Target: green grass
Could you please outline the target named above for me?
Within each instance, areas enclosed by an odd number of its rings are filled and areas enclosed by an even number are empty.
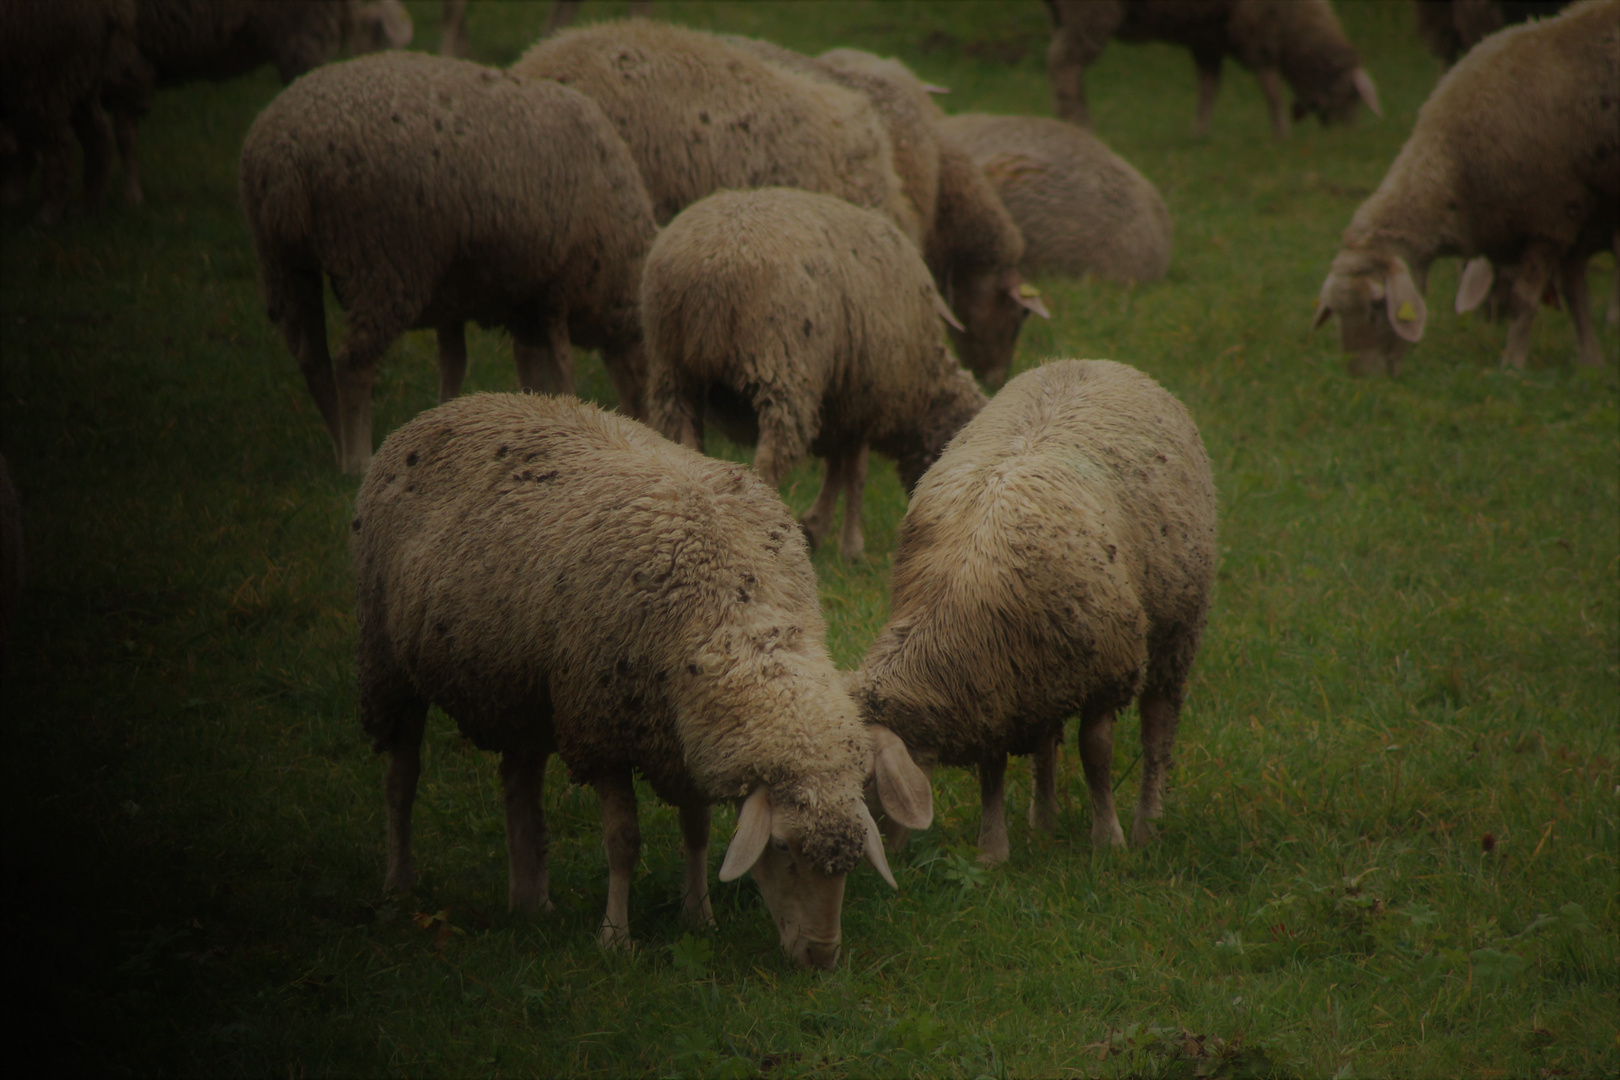
[[[863,869],[850,879],[842,966],[822,976],[787,968],[751,882],[715,886],[716,932],[691,939],[678,923],[678,833],[671,809],[643,801],[645,847],[632,899],[634,951],[608,955],[593,943],[607,879],[593,796],[552,773],[553,917],[508,917],[501,803],[493,758],[467,747],[441,715],[430,724],[416,838],[424,882],[406,901],[382,898],[382,768],[357,729],[346,521],[356,483],[334,473],[327,439],[290,356],[264,317],[234,183],[240,137],[278,87],[271,75],[163,93],[142,133],[149,203],[37,231],[25,206],[0,215],[0,442],[24,496],[30,579],[3,691],[3,802],[13,1057],[109,1075],[580,1075],[1611,1076],[1620,1071],[1616,768],[1620,689],[1620,355],[1607,327],[1603,371],[1575,371],[1568,318],[1544,312],[1525,374],[1497,370],[1504,329],[1449,314],[1456,264],[1433,275],[1430,329],[1397,382],[1350,380],[1330,332],[1306,336],[1312,303],[1344,223],[1395,154],[1439,69],[1417,43],[1406,4],[1339,5],[1382,93],[1387,117],[1349,130],[1306,127],[1274,145],[1254,80],[1231,64],[1209,139],[1190,138],[1195,79],[1187,54],[1163,46],[1111,46],[1089,80],[1098,133],[1161,187],[1177,226],[1170,278],[1137,288],[1044,279],[1054,319],[1025,331],[1018,368],[1055,356],[1114,357],[1147,370],[1187,402],[1209,446],[1221,498],[1221,567],[1208,636],[1194,676],[1160,842],[1140,852],[1093,852],[1075,755],[1063,758],[1065,810],[1056,836],[1034,835],[1015,815],[1010,863],[991,873],[973,866],[977,784],[961,770],[940,773],[935,826],[897,860],[898,894]],[[659,14],[815,51],[845,43],[898,55],[951,90],[949,108],[1048,112],[1038,4],[657,4]],[[883,622],[890,554],[904,505],[890,465],[875,463],[864,565],[816,556],[836,660],[852,667]],[[413,333],[388,355],[376,395],[378,437],[434,402],[433,340]],[[507,63],[540,31],[545,7],[477,4],[469,31],[482,60]],[[472,389],[514,388],[509,348],[499,334],[472,335]],[[798,509],[808,503],[819,467],[807,464],[783,488]],[[436,46],[437,4],[414,4],[421,47]],[[599,364],[588,361],[581,392],[611,401]],[[1593,295],[1604,297],[1614,271],[1607,257],[1594,263]],[[1116,769],[1130,772],[1134,723],[1126,723]]]

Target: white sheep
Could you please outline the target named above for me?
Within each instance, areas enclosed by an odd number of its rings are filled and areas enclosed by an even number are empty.
[[[933,812],[927,781],[892,732],[862,724],[842,676],[828,658],[815,578],[802,537],[780,499],[744,467],[695,455],[636,423],[570,398],[480,394],[461,398],[421,414],[385,439],[357,496],[350,540],[356,570],[361,720],[377,751],[388,751],[388,889],[411,886],[410,822],[427,707],[438,703],[477,746],[498,752],[506,802],[510,905],[515,911],[549,907],[542,789],[547,758],[557,752],[575,782],[596,788],[610,873],[602,943],[626,940],[630,881],[640,845],[632,773],[679,808],[686,863],[684,913],[691,920],[711,921],[706,864],[711,803],[741,799],[737,830],[719,872],[725,882],[752,870],[788,955],[800,964],[830,968],[838,957],[844,876],[865,857],[893,885],[876,825],[861,796],[873,777],[886,814],[925,825]]]
[[[452,59],[393,52],[322,67],[282,91],[251,126],[241,154],[241,197],[253,237],[270,317],[280,327],[321,410],[343,471],[363,472],[371,456],[370,390],[382,352],[407,328],[434,328],[438,334],[441,402],[458,393],[466,365],[464,323],[470,319],[511,330],[520,382],[526,388],[572,392],[571,343],[600,348],[625,412],[639,407],[643,366],[637,305],[641,259],[656,230],[646,192],[625,146],[592,100],[573,90]],[[322,273],[348,314],[348,336],[334,366],[327,352]]]
[[[1141,715],[1142,781],[1131,837],[1136,844],[1152,838],[1151,820],[1160,816],[1180,706],[1205,622],[1216,559],[1216,497],[1207,455],[1188,412],[1152,379],[1129,366],[1106,361],[1054,361],[1015,377],[957,436],[918,485],[901,528],[889,618],[858,673],[857,697],[866,719],[895,730],[921,762],[978,767],[983,805],[979,841],[985,863],[1008,858],[1003,783],[1007,754],[1037,754],[1031,822],[1051,829],[1056,813],[1054,782],[1056,747],[1066,718],[1078,712],[1080,752],[1091,797],[1093,844],[1123,844],[1110,781],[1114,714],[1137,698]]]
[[[810,451],[827,461],[823,488],[803,523],[814,544],[829,530],[839,491],[846,495],[840,554],[851,561],[865,548],[860,526],[868,447],[895,458],[908,492],[952,435],[984,405],[984,395],[947,349],[941,317],[948,314],[915,247],[884,216],[830,197],[787,187],[721,193],[690,205],[663,230],[646,255],[641,301],[648,367],[648,408],[651,425],[675,441],[701,450],[705,414],[745,441],[758,441],[753,467],[772,488]]]
[[[723,40],[781,68],[857,91],[869,100],[881,118],[893,147],[896,173],[921,225],[920,249],[945,302],[961,322],[951,327],[951,337],[963,364],[993,387],[1001,384],[1012,363],[1021,326],[1030,313],[1050,317],[1037,289],[1025,281],[1018,269],[1025,247],[1017,225],[972,157],[945,132],[942,113],[930,101],[919,80],[896,61],[860,60],[846,50],[838,61],[808,57],[765,41],[729,36]]]
[[[1480,43],[1443,77],[1421,109],[1412,133],[1377,189],[1355,212],[1321,290],[1313,328],[1334,317],[1344,351],[1352,354],[1352,371],[1396,373],[1405,349],[1424,335],[1427,311],[1424,296],[1429,268],[1437,257],[1482,258],[1514,269],[1512,320],[1502,364],[1523,367],[1528,355],[1530,322],[1554,272],[1559,271],[1580,338],[1578,357],[1583,365],[1603,362],[1587,308],[1585,266],[1589,253],[1612,239],[1620,206],[1620,1],[1588,0],[1551,19],[1506,29]],[[1463,279],[1456,307],[1465,311],[1489,292],[1491,281],[1476,265]]]
[[[1315,113],[1323,124],[1352,121],[1360,103],[1381,117],[1376,89],[1326,0],[1194,0],[1166,3],[1155,0],[1045,0],[1054,35],[1047,57],[1056,114],[1062,119],[1090,128],[1084,84],[1085,68],[1097,58],[1112,37],[1125,41],[1167,41],[1190,49],[1198,72],[1199,103],[1194,132],[1201,136],[1207,133],[1224,57],[1230,55],[1254,72],[1268,101],[1275,136],[1286,138],[1289,123],[1281,84],[1286,81],[1294,92],[1293,120]]]
[[[1026,239],[1022,267],[1079,276],[1089,274],[1117,281],[1152,281],[1163,277],[1169,266],[1173,228],[1165,202],[1151,183],[1092,134],[1072,124],[1048,118],[973,113],[949,117],[942,129],[970,152],[995,189]]]

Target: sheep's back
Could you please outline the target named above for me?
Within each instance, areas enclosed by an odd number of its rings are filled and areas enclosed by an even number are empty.
[[[679,784],[685,769],[679,705],[706,656],[784,623],[796,627],[801,647],[824,650],[824,629],[816,614],[816,585],[802,537],[779,499],[741,466],[708,459],[669,443],[644,427],[569,397],[469,395],[428,411],[390,435],[379,451],[357,497],[351,542],[356,568],[362,645],[377,639],[421,694],[442,706],[478,744],[494,749],[546,743],[547,736],[581,779],[611,765],[636,763],[658,784]]]
[[[901,190],[888,137],[869,102],[859,93],[771,65],[708,34],[672,25],[631,20],[567,30],[530,48],[511,69],[525,78],[549,78],[582,91],[599,104],[625,140],[643,176],[660,224],[691,203],[719,189],[790,186],[825,192],[886,213],[915,240],[922,226]]]
[[[1111,279],[1143,281],[1160,279],[1168,269],[1173,231],[1168,211],[1155,187],[1093,135],[1071,124],[1045,118],[962,114],[945,120],[944,132],[967,149],[994,187],[1025,238],[1024,266],[1078,275],[1089,272]]]
[[[260,250],[299,252],[305,248],[328,274],[344,307],[381,276],[397,278],[388,293],[426,297],[440,285],[457,291],[439,301],[488,322],[502,322],[511,301],[530,297],[535,280],[556,280],[569,300],[590,310],[617,302],[612,318],[632,323],[639,256],[654,231],[647,198],[626,148],[589,98],[553,83],[525,80],[466,61],[401,52],[369,56],[317,69],[294,83],[268,105],[249,131],[242,153],[242,197]]]

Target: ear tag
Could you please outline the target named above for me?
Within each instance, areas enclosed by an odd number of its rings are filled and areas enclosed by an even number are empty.
[[[1416,311],[1410,301],[1406,301],[1401,304],[1397,311],[1396,316],[1398,320],[1405,322],[1416,321]]]
[[[1020,296],[1024,298],[1034,298],[1040,296],[1039,290],[1031,284],[1027,282],[1020,284],[1018,291]]]

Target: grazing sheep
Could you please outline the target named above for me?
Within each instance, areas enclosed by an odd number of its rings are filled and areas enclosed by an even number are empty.
[[[458,394],[466,363],[464,324],[469,319],[511,330],[521,386],[553,392],[572,392],[571,342],[601,349],[625,411],[639,407],[643,366],[637,305],[641,259],[656,230],[645,189],[623,143],[590,98],[553,83],[523,79],[464,61],[394,52],[333,65],[313,71],[282,92],[255,121],[243,145],[240,192],[256,249],[270,317],[283,332],[325,420],[342,470],[363,473],[371,457],[370,390],[381,353],[407,328],[434,328],[438,334],[441,402]],[[321,273],[325,272],[348,316],[348,337],[334,365],[327,350]]]
[[[1163,277],[1169,265],[1172,235],[1169,212],[1154,186],[1089,132],[1062,121],[1039,117],[966,114],[948,118],[943,130],[965,147],[988,178],[1025,237],[1024,268],[1080,276],[1088,273],[1118,281],[1151,281]]]
[[[894,885],[862,787],[874,775],[885,812],[925,827],[933,812],[927,781],[893,733],[863,725],[825,646],[815,575],[786,506],[745,469],[679,448],[640,425],[567,397],[479,394],[426,411],[386,439],[357,496],[350,541],[356,569],[361,720],[377,751],[388,751],[388,889],[411,886],[410,822],[427,707],[438,703],[477,746],[501,753],[513,910],[549,908],[542,787],[549,754],[559,754],[574,780],[598,791],[610,872],[603,944],[627,938],[629,886],[640,845],[632,771],[640,772],[658,795],[679,807],[686,860],[685,915],[712,922],[706,868],[711,803],[742,799],[736,832],[719,873],[724,882],[752,870],[788,955],[800,964],[829,968],[837,961],[843,878],[864,856]]]
[[[660,225],[691,203],[718,190],[786,186],[822,192],[887,213],[915,241],[921,241],[921,224],[896,175],[893,150],[880,118],[862,94],[769,64],[713,35],[670,24],[630,20],[569,29],[534,44],[510,69],[520,77],[557,80],[592,97],[617,128],[640,169]]]
[[[399,0],[306,0],[292,4],[283,0],[135,0],[138,55],[109,80],[103,96],[113,115],[122,167],[126,202],[135,205],[145,201],[138,174],[137,133],[140,120],[151,111],[155,90],[199,79],[224,80],[248,73],[266,63],[273,63],[284,85],[307,71],[333,60],[345,43],[356,53],[403,47],[410,42],[414,26]]]
[[[1557,14],[1570,0],[1412,0],[1419,33],[1429,50],[1448,67],[1480,40],[1509,24]]]
[[[829,530],[839,490],[846,496],[840,555],[857,559],[865,547],[859,524],[869,446],[896,459],[903,484],[909,492],[953,434],[985,405],[983,394],[946,348],[940,317],[947,312],[914,246],[883,216],[828,196],[787,188],[718,193],[687,208],[664,229],[647,254],[641,300],[646,339],[650,424],[677,442],[701,450],[705,411],[745,441],[758,441],[753,467],[773,489],[808,450],[826,460],[825,484],[803,523],[813,545]]]
[[[24,580],[23,541],[18,494],[12,480],[5,457],[0,454],[0,676],[4,673],[6,657],[10,650],[10,645]]]
[[[1007,754],[1038,754],[1032,823],[1049,829],[1055,821],[1054,756],[1066,717],[1078,711],[1080,751],[1092,802],[1091,840],[1098,846],[1124,843],[1113,800],[1110,771],[1114,714],[1136,697],[1141,712],[1142,780],[1131,842],[1151,839],[1150,821],[1160,815],[1180,705],[1205,622],[1216,557],[1216,501],[1208,458],[1188,412],[1152,379],[1130,367],[1106,361],[1055,361],[1016,377],[961,431],[918,485],[902,526],[893,574],[891,615],[857,676],[857,698],[867,720],[891,727],[922,762],[978,767],[983,805],[979,841],[985,863],[1009,856],[1002,789]]]
[[[75,133],[83,147],[85,203],[94,209],[102,203],[110,180],[113,145],[112,128],[99,102],[107,73],[133,60],[135,14],[132,0],[43,0],[0,3],[0,123],[6,135],[0,139],[0,173],[4,174],[4,200],[11,203],[21,200],[36,159],[42,168],[41,200],[36,219],[43,226],[60,218],[68,203]]]
[[[1375,85],[1364,69],[1326,0],[1045,0],[1054,35],[1047,57],[1055,108],[1059,118],[1090,128],[1084,85],[1084,69],[1098,57],[1111,37],[1126,41],[1162,40],[1188,47],[1198,70],[1199,102],[1194,132],[1201,136],[1207,133],[1224,57],[1230,55],[1254,72],[1268,101],[1275,135],[1284,139],[1289,131],[1281,84],[1285,80],[1294,91],[1293,119],[1315,113],[1323,124],[1353,121],[1359,102],[1381,117]]]
[[[1522,368],[1527,358],[1530,321],[1555,269],[1561,269],[1580,340],[1580,362],[1602,363],[1586,309],[1584,237],[1611,237],[1620,200],[1620,2],[1591,0],[1554,18],[1501,31],[1476,46],[1443,77],[1419,112],[1413,131],[1378,188],[1354,213],[1320,294],[1313,329],[1333,315],[1354,372],[1396,372],[1406,347],[1422,338],[1427,317],[1424,296],[1429,267],[1437,257],[1484,257],[1497,265],[1515,267],[1513,321],[1502,363]],[[1464,294],[1480,287],[1475,280],[1465,282]]]
[[[949,88],[923,81],[900,60],[892,57],[881,57],[867,51],[849,48],[836,48],[822,53],[817,57],[820,61],[838,70],[875,76],[900,85],[913,95],[920,108],[936,120],[945,116],[932,101],[932,95],[949,94]]]
[[[722,40],[778,67],[858,92],[868,99],[881,118],[894,150],[895,169],[921,228],[920,250],[947,305],[962,321],[950,334],[964,365],[993,386],[1001,384],[1010,368],[1023,322],[1031,312],[1049,317],[1036,288],[1024,281],[1017,268],[1025,244],[1019,230],[983,174],[965,150],[943,135],[939,122],[943,117],[911,74],[895,79],[807,57],[768,42],[730,36]]]

